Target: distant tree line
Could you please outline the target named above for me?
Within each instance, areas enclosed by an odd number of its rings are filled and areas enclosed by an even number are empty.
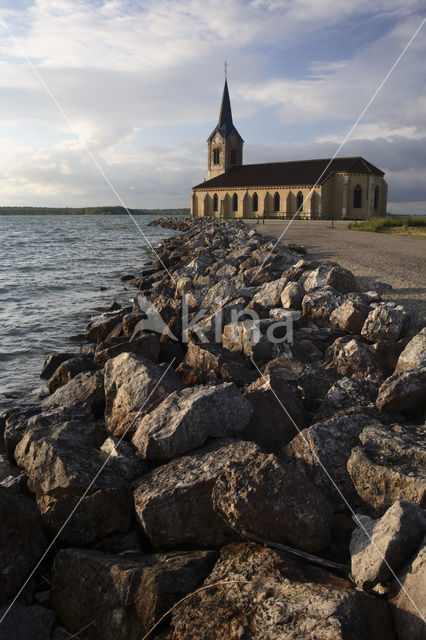
[[[76,208],[72,207],[32,207],[28,206],[8,207],[0,207],[0,215],[125,215],[128,211],[133,215],[165,215],[190,214],[190,208],[162,209],[140,209],[128,208],[128,210],[121,206],[80,207]]]

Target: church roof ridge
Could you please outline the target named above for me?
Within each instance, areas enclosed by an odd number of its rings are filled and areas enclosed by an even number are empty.
[[[195,186],[194,188],[237,187],[265,187],[274,186],[323,184],[332,174],[339,172],[366,173],[383,176],[385,173],[359,155],[344,157],[281,161],[247,164],[232,168],[228,171]]]

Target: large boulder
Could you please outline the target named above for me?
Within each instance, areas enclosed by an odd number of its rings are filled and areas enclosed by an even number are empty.
[[[167,610],[188,593],[200,586],[214,564],[217,554],[213,551],[198,551],[190,553],[152,554],[133,554],[127,557],[79,549],[67,549],[59,552],[55,558],[51,599],[51,606],[55,610],[61,624],[72,634],[78,634],[83,628],[85,640],[97,640],[109,638],[116,640],[140,640]]]
[[[306,272],[301,276],[299,281],[303,286],[306,292],[310,292],[323,287],[326,285],[326,279],[328,275],[333,267],[333,265],[329,264],[323,264],[315,269]]]
[[[238,354],[232,352],[217,344],[202,343],[198,344],[190,341],[185,358],[185,364],[192,368],[197,369],[202,373],[205,379],[212,371],[217,377],[235,382],[238,385],[244,385],[253,381],[256,377],[256,372],[249,369],[245,360]]]
[[[422,507],[426,507],[426,455],[424,450],[425,428],[414,425],[400,425],[394,424],[389,426],[371,425],[366,427],[359,436],[362,445],[353,449],[347,465],[348,471],[357,492],[362,499],[370,514],[376,517],[382,516],[389,507],[399,499]]]
[[[49,354],[46,358],[43,365],[42,370],[40,374],[40,378],[48,380],[54,373],[59,366],[64,362],[72,358],[76,357],[75,353],[64,352],[66,353],[61,353]]]
[[[116,311],[107,312],[98,317],[94,318],[88,325],[86,328],[86,339],[90,342],[100,343],[105,340],[113,329],[119,324],[121,325],[123,316],[128,312],[128,309]]]
[[[338,379],[328,390],[321,402],[319,407],[314,416],[316,421],[327,419],[340,412],[347,411],[355,407],[372,409],[376,400],[381,381],[376,379],[369,379],[363,380],[352,378],[344,377]]]
[[[208,438],[223,438],[240,432],[248,425],[252,412],[252,406],[232,382],[214,386],[199,386],[172,393],[155,409],[139,421],[132,441],[142,458],[155,459],[167,459],[176,457],[202,446]]]
[[[352,292],[357,292],[361,290],[360,286],[352,272],[338,265],[332,267],[325,277],[325,285],[330,286],[344,294]]]
[[[42,520],[36,507],[30,499],[0,487],[0,602],[4,602],[14,597],[24,583],[33,567],[39,559],[44,551],[47,543],[42,528]]]
[[[352,449],[359,443],[359,436],[367,425],[380,425],[377,421],[367,414],[358,412],[335,417],[317,423],[305,429],[292,440],[282,452],[285,459],[291,461],[293,468],[306,474],[312,483],[321,490],[336,510],[346,509],[348,503],[354,505],[360,503],[359,499],[347,470],[347,462],[351,454]]]
[[[355,588],[349,581],[331,574],[323,569],[306,564],[301,560],[256,544],[233,544],[222,549],[220,559],[204,584],[205,588],[173,612],[169,640],[198,640],[202,637],[211,640],[241,640],[245,638],[252,640],[378,640],[389,640],[394,638],[386,603]]]
[[[299,430],[306,426],[307,416],[302,402],[289,385],[277,374],[266,373],[246,388],[244,395],[253,407],[253,414],[248,425],[241,433],[240,437],[256,442],[266,451],[278,454],[282,452],[284,446],[296,436]]]
[[[360,334],[361,330],[370,311],[370,307],[368,305],[358,301],[350,300],[346,300],[331,313],[330,318],[330,322],[341,329],[343,331],[353,334]]]
[[[182,388],[182,384],[172,368],[164,365],[158,365],[147,359],[128,353],[124,353],[106,362],[104,369],[105,377],[105,391],[106,401],[105,414],[106,426],[109,432],[116,436],[120,436],[127,432],[133,434],[137,426],[137,421],[156,407],[171,393]]]
[[[254,296],[252,302],[262,307],[268,309],[280,306],[281,300],[281,295],[287,282],[285,278],[281,278],[264,284],[263,284],[259,290]]]
[[[320,326],[327,324],[331,314],[343,301],[342,295],[332,287],[327,286],[323,288],[311,291],[304,296],[302,302],[302,312],[304,316],[311,319]]]
[[[261,451],[253,442],[216,441],[191,454],[172,461],[144,476],[138,483],[134,492],[134,498],[137,520],[152,546],[157,549],[198,548],[216,547],[235,539],[239,536],[231,529],[213,509],[212,498],[212,491],[215,483],[228,461],[248,456],[252,452]]]
[[[385,370],[381,359],[378,353],[370,346],[355,338],[347,340],[345,338],[339,339],[339,337],[329,349],[328,353],[331,358],[327,368],[333,369],[341,376],[347,376],[362,380],[369,378],[374,379],[383,378],[385,375]]]
[[[99,421],[94,422],[92,413],[72,407],[58,407],[40,411],[34,415],[28,415],[25,410],[18,411],[11,414],[6,421],[4,436],[5,445],[10,458],[12,458],[15,448],[26,433],[35,429],[45,429],[45,433],[55,437],[65,431],[86,445],[96,447],[101,444],[105,436],[103,425]]]
[[[418,334],[413,337],[399,356],[395,370],[395,373],[410,369],[420,368],[426,366],[426,327],[424,327]]]
[[[392,580],[397,572],[410,560],[417,550],[426,533],[426,512],[418,507],[402,501],[398,501],[391,506],[378,521],[364,516],[360,517],[361,526],[354,530],[350,543],[351,561],[351,573],[356,583],[363,589],[370,589],[379,583],[386,584]]]
[[[116,531],[125,532],[130,528],[130,500],[126,482],[118,473],[107,464],[107,454],[87,446],[65,434],[62,438],[45,437],[36,430],[27,433],[17,446],[15,456],[18,466],[24,469],[29,478],[28,487],[36,496],[37,503],[45,525],[63,541],[78,544],[86,544]],[[69,521],[66,520],[73,510],[76,509]]]
[[[402,571],[398,577],[398,581],[395,580],[390,596],[391,611],[396,632],[399,640],[423,640],[426,635],[426,603],[424,598],[426,578],[426,537],[422,543],[418,552],[412,560]]]
[[[289,282],[285,287],[282,292],[280,299],[281,303],[284,308],[299,309],[301,308],[304,292],[303,286],[296,282]]]
[[[312,484],[305,474],[281,463],[275,455],[258,452],[250,452],[246,458],[229,462],[217,480],[213,492],[213,507],[234,530],[242,532],[243,536],[252,534],[284,544],[288,544],[308,552],[317,552],[325,549],[331,540],[331,530],[332,510],[330,505],[316,486]]]
[[[410,415],[414,415],[425,411],[426,385],[426,366],[420,368],[404,370],[397,373],[386,379],[380,388],[376,402],[378,409],[390,413],[406,413]]]
[[[19,602],[13,603],[13,608],[7,612],[8,607],[6,605],[0,608],[0,619],[2,619],[0,626],[0,640],[50,640],[48,639],[56,640],[53,630],[56,618],[55,613],[49,609],[35,604],[30,606],[25,606]],[[6,614],[5,619],[1,618]]]
[[[405,309],[401,305],[397,306],[392,303],[379,303],[368,315],[362,328],[361,335],[370,341],[375,342],[380,339],[391,340],[397,340],[400,336],[404,320],[406,313]]]
[[[103,414],[105,405],[104,380],[102,372],[98,371],[93,374],[90,372],[79,373],[69,382],[59,388],[48,398],[41,403],[42,408],[50,409],[56,407],[73,407],[79,410],[83,410],[90,411],[94,417],[98,417]]]
[[[99,368],[92,358],[86,355],[72,358],[60,364],[47,383],[49,393],[53,393],[60,387],[64,385],[80,373],[94,371]]]
[[[141,332],[134,340],[126,341],[119,339],[115,344],[110,341],[102,343],[98,346],[94,355],[94,359],[101,369],[104,367],[107,361],[123,353],[132,353],[155,362],[158,362],[161,348],[159,336],[154,333],[145,333]]]

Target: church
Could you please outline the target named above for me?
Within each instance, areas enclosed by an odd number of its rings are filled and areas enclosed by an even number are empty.
[[[243,165],[243,140],[233,123],[227,79],[225,81],[218,123],[208,139],[208,160],[207,175],[203,182],[193,187],[191,202],[191,216],[196,217],[253,218],[264,215],[273,217],[290,218],[294,216],[310,219],[330,218],[341,219],[364,219],[373,216],[385,216],[387,208],[387,185],[382,171],[362,157],[350,157],[253,164]]]

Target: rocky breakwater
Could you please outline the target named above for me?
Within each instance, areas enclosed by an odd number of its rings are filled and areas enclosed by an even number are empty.
[[[163,243],[140,274],[123,276],[139,290],[140,297],[129,308],[114,306],[87,326],[87,344],[80,352],[49,355],[42,373],[51,394],[41,403],[3,415],[0,537],[1,611],[0,638],[113,640],[176,640],[298,639],[335,640],[419,640],[424,637],[425,505],[424,403],[426,388],[426,334],[408,308],[382,302],[377,292],[362,292],[353,274],[334,263],[313,264],[303,247],[275,245],[239,221],[170,219],[159,222],[180,232]],[[55,541],[32,574],[40,556]]]

